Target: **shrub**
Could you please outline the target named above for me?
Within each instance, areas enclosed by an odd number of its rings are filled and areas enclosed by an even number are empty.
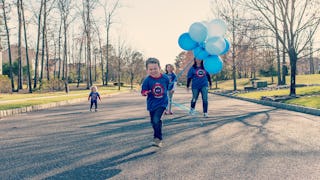
[[[11,92],[11,88],[10,84],[11,85],[9,77],[6,75],[0,75],[0,93],[7,93]]]

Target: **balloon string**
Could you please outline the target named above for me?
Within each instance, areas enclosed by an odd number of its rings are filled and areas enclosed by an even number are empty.
[[[176,77],[177,81],[184,72],[190,65],[191,63],[192,65],[193,60],[192,60],[177,74],[177,79]]]

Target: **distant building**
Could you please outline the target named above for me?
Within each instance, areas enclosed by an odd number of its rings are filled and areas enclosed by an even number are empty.
[[[28,49],[29,61],[31,69],[34,69],[35,62],[35,58],[36,52],[32,49]],[[16,45],[12,45],[10,46],[11,52],[12,62],[14,62],[18,60],[18,46]],[[5,63],[9,63],[9,60],[8,49],[6,49],[2,51],[2,58],[3,64]],[[23,47],[21,47],[21,49],[22,65],[25,66],[27,65],[26,58],[26,49]]]

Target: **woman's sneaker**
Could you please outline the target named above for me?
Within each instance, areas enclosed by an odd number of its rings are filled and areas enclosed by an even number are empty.
[[[159,138],[154,138],[152,144],[152,146],[161,147],[163,146],[163,144],[162,140],[158,139]]]
[[[195,112],[194,108],[191,108],[189,112],[189,115],[194,115],[195,113]]]
[[[204,113],[204,117],[207,118],[208,118],[208,113]]]

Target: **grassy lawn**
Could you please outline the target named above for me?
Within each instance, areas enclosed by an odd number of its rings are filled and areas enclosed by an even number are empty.
[[[26,107],[34,105],[46,104],[50,103],[63,101],[68,100],[83,98],[83,99],[87,99],[88,95],[90,92],[90,90],[83,88],[75,89],[77,88],[72,88],[68,94],[65,94],[67,93],[61,91],[57,92],[43,92],[23,93],[1,94],[0,95],[0,110],[12,109],[17,108]],[[115,93],[129,91],[129,87],[125,86],[123,88],[122,86],[120,91],[118,91],[118,87],[116,86],[101,87],[98,87],[98,91],[100,94],[102,96]]]
[[[296,88],[296,94],[301,97],[285,101],[283,102],[286,103],[293,104],[320,109],[320,86],[306,86],[304,87],[300,87]],[[289,95],[290,91],[289,89],[280,89],[278,90],[268,90],[254,91],[245,93],[235,94],[238,96],[254,99],[261,99],[262,96],[284,96]],[[313,75],[300,75],[296,76],[296,84],[302,84],[309,85],[313,84],[320,85],[320,74],[315,74]],[[228,80],[218,84],[218,90],[233,90],[233,80]],[[244,86],[251,86],[250,78],[237,79],[237,89],[244,90]],[[270,86],[275,86],[277,82],[277,78],[275,76],[273,84],[270,77],[261,77],[258,81],[267,81]],[[286,77],[287,85],[291,81],[289,76]]]
[[[304,84],[308,85],[312,84],[316,84],[320,85],[320,74],[315,74],[311,75],[297,75],[296,78],[296,84]],[[218,88],[216,89],[225,90],[233,90],[233,80],[229,80],[225,81],[222,81],[218,83]],[[247,86],[251,86],[251,83],[249,78],[241,78],[243,79],[238,79],[236,80],[237,84],[237,89],[240,90],[244,90],[244,87]],[[274,85],[274,87],[277,83],[277,77],[273,77],[274,81],[272,84],[272,80],[271,77],[258,77],[259,81],[267,81],[269,85]],[[286,79],[287,84],[289,85],[290,83],[290,76],[287,76]],[[213,82],[213,88],[215,88],[215,82]]]

